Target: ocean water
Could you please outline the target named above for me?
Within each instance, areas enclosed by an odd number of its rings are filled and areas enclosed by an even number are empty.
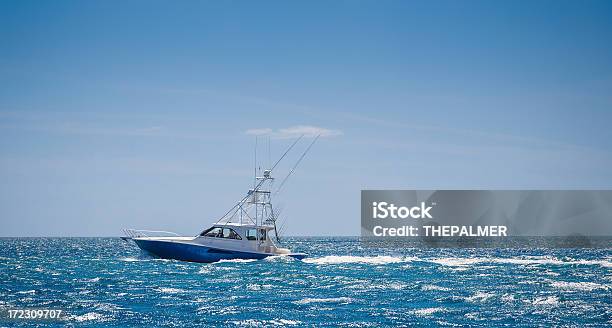
[[[144,254],[134,245],[115,238],[1,238],[0,243],[0,308],[40,308],[63,309],[67,314],[62,321],[10,321],[0,318],[0,326],[24,326],[29,323],[50,326],[68,325],[93,327],[134,326],[289,326],[333,326],[356,327],[383,326],[504,326],[612,326],[612,249],[380,249],[365,247],[355,238],[293,238],[284,243],[294,250],[308,252],[310,257],[302,261],[279,257],[256,261],[231,261],[208,264],[190,263],[157,259]]]

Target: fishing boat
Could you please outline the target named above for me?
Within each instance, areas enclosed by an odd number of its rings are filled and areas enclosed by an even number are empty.
[[[249,189],[245,196],[213,224],[195,236],[181,236],[173,232],[129,229],[124,229],[123,240],[132,241],[141,249],[157,257],[184,261],[208,263],[222,260],[251,259],[261,259],[272,256],[286,256],[298,259],[304,259],[308,254],[293,252],[289,249],[280,247],[280,238],[277,226],[278,216],[272,204],[272,195],[277,194],[315,142],[319,136],[315,137],[273,194],[272,190],[274,179],[272,172],[292,148],[302,139],[303,135],[296,139],[271,168],[263,170],[257,168],[257,151],[255,151],[255,175],[252,189]]]

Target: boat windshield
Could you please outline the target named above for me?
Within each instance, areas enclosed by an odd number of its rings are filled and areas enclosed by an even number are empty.
[[[201,236],[218,238],[235,239],[240,240],[242,239],[239,234],[234,231],[233,229],[229,228],[216,227],[212,227],[204,231],[199,235]]]

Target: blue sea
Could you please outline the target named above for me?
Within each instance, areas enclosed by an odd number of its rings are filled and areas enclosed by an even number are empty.
[[[359,327],[394,326],[550,326],[610,326],[612,322],[612,249],[511,249],[409,248],[401,249],[365,247],[357,238],[291,238],[282,245],[311,254],[306,260],[275,257],[257,261],[226,261],[210,264],[189,263],[154,258],[142,253],[135,245],[116,238],[1,238],[0,243],[0,308],[35,308],[62,309],[67,315],[60,321],[25,321],[0,319],[0,326],[24,326],[28,325],[105,327],[124,326],[210,326],[283,327],[324,326]]]

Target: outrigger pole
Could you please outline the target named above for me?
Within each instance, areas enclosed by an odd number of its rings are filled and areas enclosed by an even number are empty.
[[[237,203],[224,214],[217,222],[219,222],[222,220],[235,209],[243,204],[247,200],[250,195],[258,190],[262,186],[266,179],[262,179],[256,185],[254,182],[254,186],[253,190],[249,191],[246,196]],[[270,170],[270,173],[274,169],[287,154],[304,136],[303,133],[299,138],[294,141],[291,145],[275,163]],[[256,172],[256,166],[255,164],[255,174]],[[257,138],[256,143],[257,145]],[[255,155],[256,157],[256,152]]]
[[[297,167],[311,148],[321,135],[319,133],[314,139],[302,154],[299,158],[298,160],[287,175],[282,181],[280,185],[274,194],[278,194],[283,186],[287,180],[293,173]],[[272,211],[272,215],[275,235],[278,242],[280,243],[279,231],[278,231],[276,223],[277,219],[277,217],[275,217],[273,212]]]
[[[307,148],[302,154],[296,163],[291,170],[283,180],[278,188],[275,193],[276,194],[280,191],[284,184],[287,180],[293,173],[302,160],[309,151],[311,148],[321,135],[319,133],[314,139]]]

